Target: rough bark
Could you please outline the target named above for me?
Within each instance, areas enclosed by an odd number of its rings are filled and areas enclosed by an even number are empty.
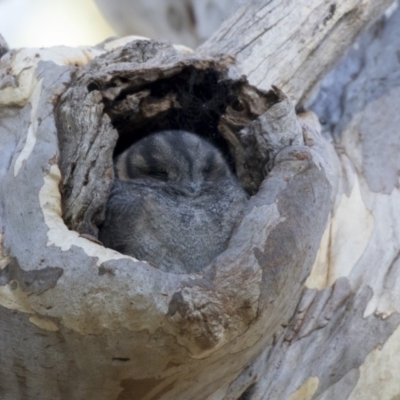
[[[389,218],[396,217],[397,183],[380,188],[372,167],[376,163],[375,142],[381,150],[387,143],[377,141],[373,123],[364,125],[359,115],[369,107],[380,112],[377,106],[360,100],[338,119],[350,128],[334,134],[356,157],[337,156],[312,113],[296,115],[285,91],[298,99],[305,98],[336,57],[377,12],[373,2],[355,3],[324,22],[323,6],[316,2],[294,36],[278,2],[255,2],[235,16],[236,26],[247,27],[236,50],[226,27],[198,52],[191,54],[160,42],[119,40],[94,48],[10,50],[0,60],[1,195],[0,324],[0,394],[3,399],[157,399],[184,399],[293,398],[334,398],[336,392],[355,399],[371,369],[382,361],[374,348],[393,339],[400,321],[396,306],[398,235],[393,234],[398,224],[392,223],[392,232],[382,235]],[[226,251],[216,258],[201,274],[179,275],[165,273],[145,263],[104,248],[95,239],[113,178],[112,155],[118,136],[117,151],[152,130],[175,125],[208,136],[226,151],[230,152],[241,182],[253,195]],[[313,45],[307,46],[302,63],[293,62],[295,56],[278,58],[268,73],[286,75],[272,91],[264,92],[262,84],[254,85],[254,75],[242,76],[246,69],[241,53],[245,47],[255,66],[264,62],[265,53],[254,54],[258,39],[261,47],[278,36],[274,30],[281,23],[281,41],[307,34],[310,25],[321,27],[314,37],[330,49],[323,59]],[[260,12],[267,9],[276,19],[276,25],[257,35]],[[390,235],[391,255],[379,253],[379,244]],[[351,26],[338,21],[349,15],[358,15]],[[354,126],[360,126],[364,136],[352,140]],[[373,258],[370,277],[362,272]],[[386,263],[374,280],[380,259]],[[314,107],[325,110],[322,98]],[[327,111],[327,127],[334,123]],[[386,30],[400,25],[393,21]],[[376,71],[371,57],[371,73]]]
[[[274,347],[266,350],[254,364],[257,371],[264,370],[263,378],[251,390],[252,398],[291,398],[336,399],[395,398],[399,395],[398,374],[399,299],[398,295],[399,213],[398,157],[400,137],[397,123],[399,102],[398,89],[400,82],[397,39],[399,34],[400,13],[398,9],[390,19],[383,18],[354,46],[345,59],[324,81],[319,94],[309,106],[322,118],[324,136],[334,143],[341,165],[337,194],[313,270],[306,282],[305,290],[293,321]],[[291,370],[296,364],[296,371]]]
[[[363,29],[374,21],[394,1],[388,0],[378,2],[353,0],[337,2],[327,2],[323,0],[281,1],[252,1],[251,6],[244,4],[230,17],[226,20],[218,31],[200,47],[199,52],[209,54],[229,54],[235,57],[237,66],[241,72],[246,75],[250,83],[260,89],[267,89],[272,85],[276,85],[286,92],[295,103],[303,102],[315,89],[322,79],[355,40]]]

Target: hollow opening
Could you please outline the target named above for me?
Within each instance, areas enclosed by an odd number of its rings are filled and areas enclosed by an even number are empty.
[[[133,77],[131,82],[122,81],[120,76],[114,77],[103,89],[104,112],[108,115],[119,136],[113,155],[118,156],[133,144],[151,134],[166,130],[179,130],[194,133],[215,145],[226,159],[228,167],[216,151],[205,143],[190,136],[179,134],[155,136],[122,155],[116,160],[115,169],[118,178],[115,182],[108,202],[106,218],[100,228],[99,238],[106,247],[151,263],[166,272],[179,273],[199,272],[227,248],[229,239],[240,218],[248,197],[243,189],[229,172],[229,167],[235,172],[235,160],[228,143],[220,132],[221,119],[226,115],[228,109],[243,111],[239,96],[243,80],[226,80],[226,74],[213,68],[200,68],[190,65],[167,77],[163,75],[149,82],[134,83],[137,77]]]
[[[256,385],[257,384],[253,383],[242,393],[238,400],[251,400],[252,397],[255,390]]]
[[[97,237],[98,231],[104,220],[105,207],[113,182],[114,170],[112,158],[120,154],[134,143],[146,136],[164,130],[184,130],[199,135],[218,147],[231,169],[237,176],[243,188],[250,194],[256,194],[263,178],[262,167],[265,161],[265,155],[259,151],[253,134],[243,130],[277,101],[276,97],[251,86],[244,77],[239,77],[229,68],[231,60],[184,59],[176,61],[165,56],[165,64],[150,63],[159,49],[150,47],[147,53],[145,44],[140,42],[133,49],[127,48],[125,53],[116,59],[114,68],[108,59],[103,70],[99,65],[104,62],[101,58],[92,67],[94,71],[83,76],[64,95],[57,112],[57,120],[61,158],[60,166],[63,174],[62,196],[63,200],[63,216],[68,228]],[[122,65],[129,59],[132,66]],[[104,115],[108,115],[111,121],[110,125]],[[167,51],[160,45],[161,51]],[[87,90],[82,90],[83,85]]]
[[[110,116],[111,120],[119,135],[114,154],[116,156],[140,139],[152,133],[164,130],[183,130],[194,133],[205,138],[219,148],[233,170],[235,169],[234,160],[229,150],[228,144],[219,131],[220,118],[226,111],[227,107],[240,111],[242,107],[238,99],[241,81],[222,80],[222,73],[212,68],[198,69],[192,66],[188,66],[172,77],[159,79],[134,89],[127,87],[112,101],[104,100],[106,113]]]

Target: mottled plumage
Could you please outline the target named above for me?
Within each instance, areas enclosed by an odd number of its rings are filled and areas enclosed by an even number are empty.
[[[134,144],[117,158],[116,163],[117,177],[109,199],[105,221],[100,232],[100,239],[105,245],[127,255],[156,264],[162,270],[177,273],[187,273],[201,270],[226,248],[232,232],[241,215],[247,196],[228,166],[223,156],[214,146],[198,136],[184,131],[164,131],[146,137]]]

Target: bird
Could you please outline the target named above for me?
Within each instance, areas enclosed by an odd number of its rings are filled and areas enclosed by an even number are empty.
[[[108,200],[105,220],[100,230],[99,239],[105,246],[140,260],[144,260],[163,271],[178,274],[199,272],[227,248],[230,237],[239,221],[248,198],[247,194],[230,168],[222,153],[210,142],[196,134],[181,130],[167,130],[148,135],[133,144],[116,158],[115,165],[116,178]]]

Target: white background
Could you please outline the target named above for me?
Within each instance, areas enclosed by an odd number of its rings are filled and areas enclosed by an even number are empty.
[[[8,44],[10,48],[29,47],[46,47],[56,45],[78,46],[83,45],[93,45],[101,42],[115,33],[105,20],[95,5],[94,0],[0,0],[0,32]]]

